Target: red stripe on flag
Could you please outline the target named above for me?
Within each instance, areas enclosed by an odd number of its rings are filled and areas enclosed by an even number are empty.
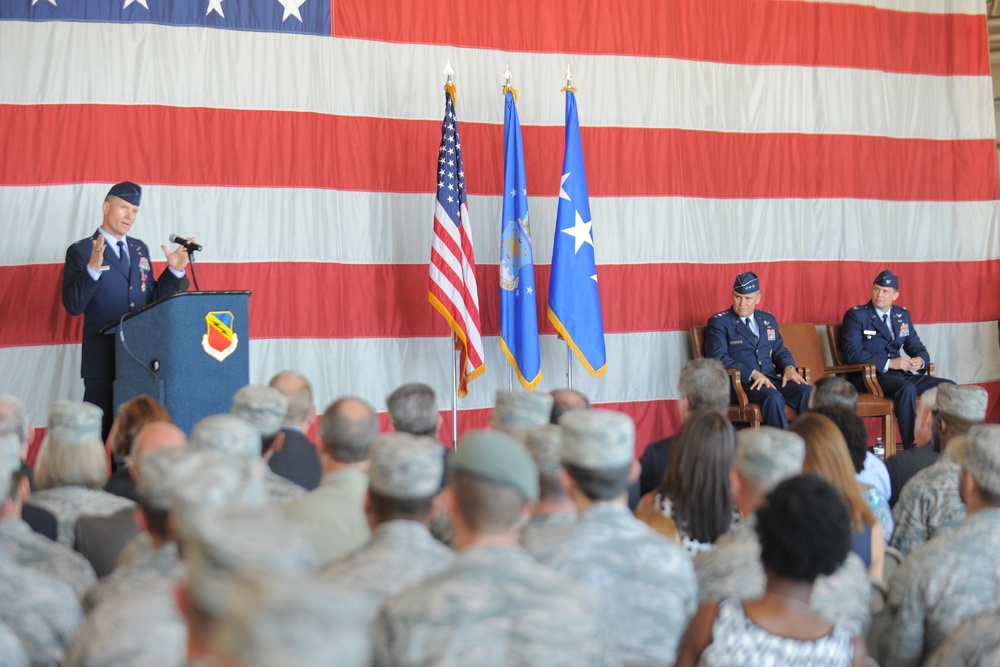
[[[1000,260],[976,262],[873,263],[838,261],[787,261],[774,263],[599,265],[605,333],[684,330],[729,307],[733,277],[740,271],[753,270],[763,279],[761,308],[775,314],[780,322],[840,322],[847,308],[868,301],[873,277],[884,267],[901,276],[901,296],[898,304],[910,308],[918,324],[978,322],[1000,319],[1000,302],[995,297],[995,286],[1000,283]],[[252,290],[250,332],[253,338],[382,338],[446,336],[450,328],[426,301],[427,266],[264,262],[231,264],[198,264],[200,287],[209,290]],[[82,318],[70,318],[60,303],[61,266],[47,264],[0,267],[0,284],[20,286],[0,291],[0,312],[30,314],[23,317],[6,316],[0,326],[0,347],[71,343],[81,340]],[[496,264],[477,267],[483,335],[499,335],[499,272]],[[549,265],[536,265],[537,301],[541,333],[555,334],[545,313]],[[344,313],[364,313],[365,317],[344,317]],[[332,300],[329,295],[334,286],[338,297]]]
[[[445,3],[401,3],[394,0],[348,0],[334,3],[333,35],[398,43],[418,43],[492,49],[503,51],[659,57],[751,65],[800,65],[812,67],[840,67],[938,75],[990,75],[985,15],[929,14],[823,2],[766,2],[758,0],[734,3],[721,0],[590,0],[585,6],[574,0],[461,0]]]
[[[0,126],[8,129],[0,138],[1,154],[18,157],[0,162],[0,185],[36,185],[86,182],[113,183],[125,175],[141,183],[204,186],[313,188],[371,192],[430,193],[435,191],[434,168],[440,136],[438,122],[338,116],[309,113],[148,106],[0,105]],[[1000,196],[995,145],[992,140],[897,139],[869,136],[762,133],[731,133],[669,129],[586,127],[581,132],[587,165],[601,165],[587,176],[591,196],[677,196],[707,198],[847,198],[926,201],[989,201]],[[463,123],[462,136],[470,194],[500,195],[502,188],[502,125]],[[557,196],[564,139],[563,127],[526,127],[522,129],[530,196]],[[381,159],[398,153],[399,146],[408,146],[408,154],[427,157],[427,169],[414,168],[412,161]],[[122,151],[111,142],[80,141],[80,137],[133,136],[129,151]],[[338,150],[317,150],[319,146],[336,146]]]

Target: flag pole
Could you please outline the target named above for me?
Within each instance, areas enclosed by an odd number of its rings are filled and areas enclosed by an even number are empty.
[[[503,91],[505,92],[509,89],[513,90],[511,87],[512,74],[509,68],[509,63],[506,63],[503,75],[505,79],[505,84]],[[513,366],[508,362],[508,391],[513,391],[514,383],[514,375]],[[515,101],[516,99],[516,92],[515,94]]]
[[[452,447],[453,451],[457,450],[457,441],[458,437],[457,430],[457,412],[458,390],[460,370],[460,364],[461,352],[457,337],[454,331],[452,333],[453,351],[452,355],[453,359],[452,380],[452,406],[451,410],[452,430]]]
[[[567,388],[572,390],[573,386],[573,371],[572,369],[573,353],[568,343],[566,344],[567,364]]]

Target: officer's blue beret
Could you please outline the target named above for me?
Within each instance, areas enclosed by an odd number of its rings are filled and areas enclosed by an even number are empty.
[[[758,276],[752,272],[738,274],[734,282],[733,288],[736,293],[742,295],[748,295],[759,291],[760,289]]]
[[[898,276],[888,270],[884,270],[876,276],[873,284],[882,287],[888,287],[898,290],[899,285]]]
[[[141,190],[141,186],[128,181],[124,181],[116,184],[109,190],[107,196],[114,196],[122,199],[133,205],[140,206]]]

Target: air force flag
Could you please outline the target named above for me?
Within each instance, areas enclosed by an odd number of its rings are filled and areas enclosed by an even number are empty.
[[[592,376],[601,377],[607,369],[605,342],[598,285],[592,224],[576,104],[574,92],[569,88],[566,92],[566,138],[564,162],[558,205],[549,292],[548,317],[556,329],[574,352],[577,358]]]
[[[505,95],[504,150],[504,193],[501,226],[500,269],[500,293],[501,347],[524,389],[533,389],[541,379],[534,271],[529,221],[523,148],[519,121],[513,93],[509,89]]]

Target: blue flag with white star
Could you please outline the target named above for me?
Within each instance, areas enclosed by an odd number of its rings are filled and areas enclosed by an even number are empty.
[[[605,341],[597,276],[592,223],[575,96],[573,90],[566,90],[566,135],[564,161],[557,213],[550,282],[548,316],[555,328],[573,351],[580,362],[593,377],[601,377],[607,369]]]
[[[523,387],[530,390],[536,386],[541,378],[534,272],[529,220],[523,148],[520,125],[513,93],[508,90],[505,96],[504,149],[504,195],[501,226],[500,269],[500,309],[501,331],[500,345]]]

